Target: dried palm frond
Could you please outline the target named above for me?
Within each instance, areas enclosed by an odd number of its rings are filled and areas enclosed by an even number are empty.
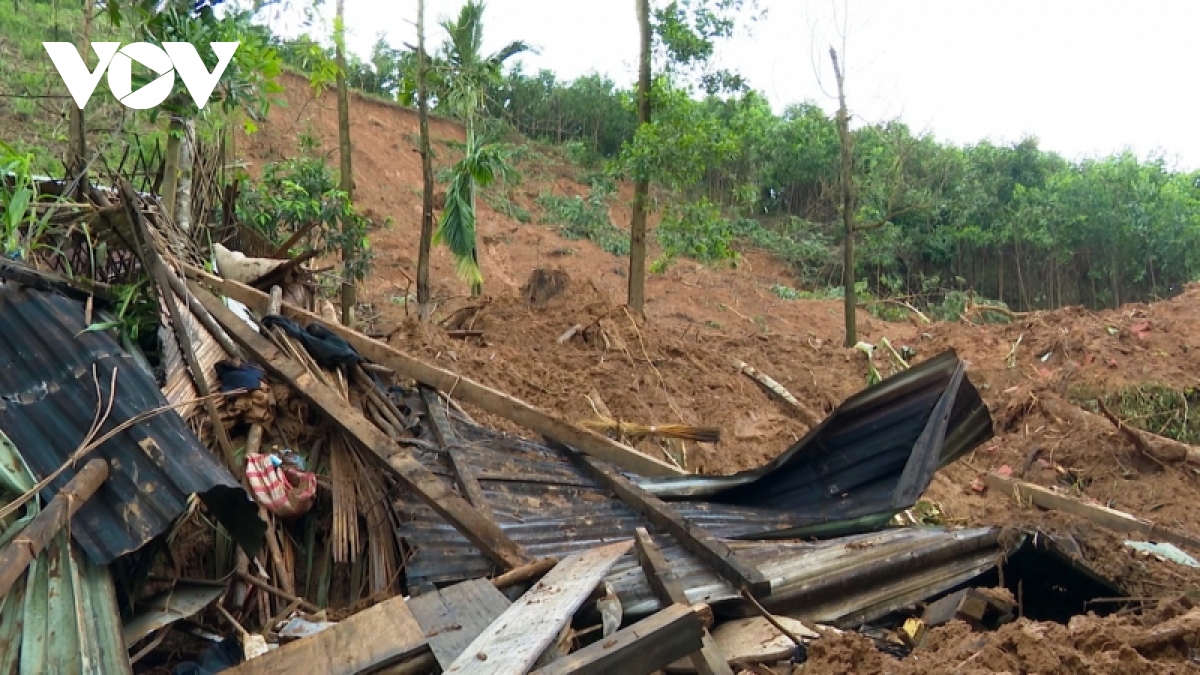
[[[582,426],[603,433],[614,432],[620,436],[631,439],[638,439],[650,437],[661,438],[674,438],[705,443],[717,443],[720,439],[720,430],[716,428],[700,427],[678,424],[656,425],[648,425],[619,421],[599,415],[596,419],[579,422]]]

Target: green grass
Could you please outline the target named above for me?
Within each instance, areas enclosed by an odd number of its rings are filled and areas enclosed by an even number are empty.
[[[44,0],[20,0],[18,12],[8,3],[0,13],[0,61],[5,65],[0,70],[0,138],[18,151],[34,154],[33,171],[37,174],[59,175],[63,172],[62,158],[66,150],[68,127],[68,107],[74,104],[42,45],[43,41],[76,41],[81,34],[83,22],[82,3]],[[118,137],[110,131],[121,127],[121,119],[125,119],[123,130],[152,137],[155,132],[144,114],[133,115],[112,98],[105,79],[96,89],[86,109],[85,123],[88,130],[89,151],[99,150],[110,167],[115,168],[123,150],[123,141],[129,134]],[[97,41],[133,41],[127,25],[117,29],[110,24],[106,13],[100,11],[93,23],[92,40]],[[89,67],[94,64],[94,54],[89,53]]]

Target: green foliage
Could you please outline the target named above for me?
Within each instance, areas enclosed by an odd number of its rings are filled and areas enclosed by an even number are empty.
[[[537,199],[537,204],[542,210],[542,221],[556,226],[560,234],[569,239],[587,239],[598,245],[601,249],[616,256],[628,256],[630,248],[628,233],[612,224],[609,214],[609,200],[611,193],[602,185],[594,184],[587,198],[578,196],[568,197],[543,192]]]
[[[703,197],[696,201],[670,204],[666,209],[663,218],[655,231],[666,261],[682,255],[706,264],[725,262],[735,265],[739,255],[730,247],[735,233],[731,222],[723,216],[719,207]]]
[[[0,208],[0,254],[23,258],[27,256],[46,227],[46,219],[37,220],[33,208],[35,193],[31,173],[33,153],[19,153],[7,144],[0,142],[0,178]]]
[[[484,199],[494,211],[522,224],[529,224],[532,220],[532,216],[528,210],[513,200],[507,190],[487,190],[483,192]]]
[[[1200,415],[1192,414],[1200,404],[1200,388],[1188,388],[1180,390],[1153,383],[1132,387],[1128,387],[1103,397],[1106,407],[1132,426],[1191,445],[1200,445]]]
[[[261,180],[250,183],[240,192],[236,210],[238,219],[243,225],[252,227],[276,244],[282,244],[294,234],[313,223],[317,223],[307,237],[311,247],[326,253],[340,252],[348,238],[355,242],[356,258],[351,266],[351,273],[360,281],[369,273],[371,257],[368,235],[370,222],[354,210],[346,193],[339,189],[336,172],[328,166],[311,137],[302,137],[305,154],[264,166]]]
[[[148,280],[144,279],[136,283],[117,286],[113,289],[116,302],[112,319],[96,322],[86,327],[85,332],[114,330],[145,349],[155,344],[157,330],[161,322],[160,311]]]
[[[481,284],[483,279],[479,266],[476,244],[476,221],[475,192],[477,187],[485,188],[498,180],[506,182],[514,179],[515,174],[508,160],[508,153],[500,144],[479,144],[469,135],[465,156],[451,168],[449,184],[446,191],[446,204],[433,236],[433,244],[446,244],[456,261],[458,276],[472,285]]]

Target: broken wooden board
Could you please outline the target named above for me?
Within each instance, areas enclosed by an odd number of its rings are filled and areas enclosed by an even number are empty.
[[[521,675],[527,672],[541,654],[552,642],[613,566],[631,547],[632,541],[628,540],[568,556],[513,604],[444,671],[448,675]]]
[[[388,367],[400,375],[453,395],[458,400],[509,420],[549,438],[644,476],[685,475],[682,470],[666,462],[644,455],[633,448],[544,412],[518,399],[452,372],[431,365],[341,325],[324,322],[319,316],[285,302],[282,311],[284,315],[305,326],[311,322],[320,322],[351,345],[360,355],[377,364]],[[265,313],[269,296],[246,285],[218,277],[198,268],[189,266],[186,271],[190,277],[201,281],[228,297],[235,299],[261,315]]]
[[[663,605],[675,604],[690,605],[684,588],[666,559],[645,528],[638,527],[635,532],[637,551],[640,564],[649,583],[656,596]],[[707,630],[703,630],[701,638],[701,649],[690,657],[694,670],[702,675],[733,675],[727,659]]]
[[[656,526],[672,536],[681,545],[694,554],[737,589],[748,588],[753,595],[758,596],[771,592],[770,582],[761,571],[741,558],[723,542],[702,528],[689,522],[668,504],[613,470],[603,466],[591,457],[576,454],[576,458],[597,480],[613,491],[616,497],[643,515]]]
[[[1032,504],[1046,510],[1057,510],[1087,519],[1116,532],[1141,534],[1149,540],[1166,542],[1200,551],[1200,540],[1192,535],[1174,530],[1137,517],[1128,513],[1096,504],[1091,504],[1027,482],[989,473],[984,480],[988,488],[1014,496],[1019,501]]]
[[[523,549],[504,534],[497,524],[472,506],[412,456],[409,450],[399,445],[330,387],[320,382],[299,363],[285,355],[271,342],[248,325],[208,291],[192,284],[194,295],[231,337],[252,358],[272,375],[286,382],[354,440],[384,460],[404,484],[490,558],[508,569],[514,569],[534,562]]]
[[[490,582],[483,578],[467,581],[436,591],[411,598],[407,605],[420,625],[436,659],[443,669],[447,668],[462,654],[463,650],[510,607],[510,601]]]
[[[995,630],[1002,624],[1012,620],[1015,608],[1011,604],[985,594],[976,589],[964,589],[929,604],[922,616],[922,621],[931,628],[939,626],[955,619],[963,620],[989,630]]]
[[[651,616],[552,663],[544,668],[534,671],[535,675],[605,675],[611,673],[651,673],[683,655],[699,650],[704,627],[700,607],[691,607],[681,604],[674,604]]]
[[[299,673],[320,673],[324,675],[358,675],[411,658],[428,648],[424,632],[409,609],[403,597],[395,597],[351,616],[334,626],[309,637],[289,643],[225,671],[226,675],[295,675]]]
[[[712,638],[730,664],[745,666],[751,664],[767,664],[791,658],[796,644],[762,616],[728,621],[713,629]],[[820,635],[809,629],[800,621],[785,616],[775,615],[775,619],[791,632],[803,640],[818,639]],[[697,671],[693,664],[686,659],[679,659],[663,669],[669,673],[693,673]]]

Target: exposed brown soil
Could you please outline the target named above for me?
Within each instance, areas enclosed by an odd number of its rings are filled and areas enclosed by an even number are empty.
[[[841,307],[836,301],[783,301],[769,291],[774,283],[792,284],[784,267],[764,254],[748,251],[738,269],[711,269],[685,261],[648,280],[646,318],[635,317],[620,305],[626,289],[625,262],[586,242],[565,240],[543,224],[519,224],[483,205],[479,228],[488,299],[468,299],[447,252],[437,248],[431,260],[442,325],[418,324],[393,299],[410,290],[419,225],[420,165],[415,149],[416,116],[384,103],[358,97],[352,101],[356,200],[375,215],[395,219],[394,227],[372,233],[377,267],[362,292],[377,329],[389,335],[390,344],[575,421],[596,416],[586,396],[594,391],[621,421],[649,424],[681,423],[721,428],[718,445],[687,444],[686,466],[694,472],[726,473],[760,465],[782,451],[807,430],[787,409],[729,363],[738,358],[775,378],[812,409],[828,410],[865,384],[865,356],[842,346]],[[887,323],[860,313],[861,339],[874,342],[883,336],[916,349],[918,361],[952,347],[969,362],[969,374],[994,414],[997,437],[938,475],[925,497],[939,504],[950,525],[1026,525],[1074,538],[1088,567],[1119,581],[1125,594],[1171,600],[1200,588],[1196,571],[1133,552],[1122,545],[1122,537],[1075,518],[1029,510],[1003,495],[972,487],[986,472],[1006,466],[1019,473],[1034,446],[1041,449],[1022,477],[1191,533],[1200,533],[1200,494],[1195,476],[1177,466],[1162,466],[1136,454],[1110,424],[1082,425],[1053,417],[1039,401],[1068,398],[1069,392],[1112,393],[1125,386],[1158,384],[1181,390],[1200,386],[1200,288],[1193,287],[1172,300],[1096,313],[1073,307],[1039,314],[1005,325]],[[851,634],[814,643],[806,672],[1129,672],[1184,672],[1191,656],[1187,639],[1144,654],[1125,645],[1128,636],[1167,616],[1157,610],[1114,618],[1078,617],[1070,626],[1021,620],[991,633],[973,633],[959,623],[933,630],[927,643],[904,661],[880,654],[867,639]],[[288,75],[288,107],[273,109],[270,122],[239,150],[256,165],[294,153],[297,134],[310,128],[322,139],[335,165],[336,115],[332,95],[313,101],[305,83]],[[585,192],[568,170],[520,186],[524,206],[544,188],[577,195]],[[613,211],[615,224],[626,223],[628,190],[623,187]],[[453,123],[433,122],[434,138],[461,138]],[[448,328],[482,331],[482,337],[452,338]],[[663,458],[663,447],[646,440],[640,449]],[[557,338],[577,323],[584,328],[561,345]],[[516,432],[504,421],[479,415],[482,421]]]

